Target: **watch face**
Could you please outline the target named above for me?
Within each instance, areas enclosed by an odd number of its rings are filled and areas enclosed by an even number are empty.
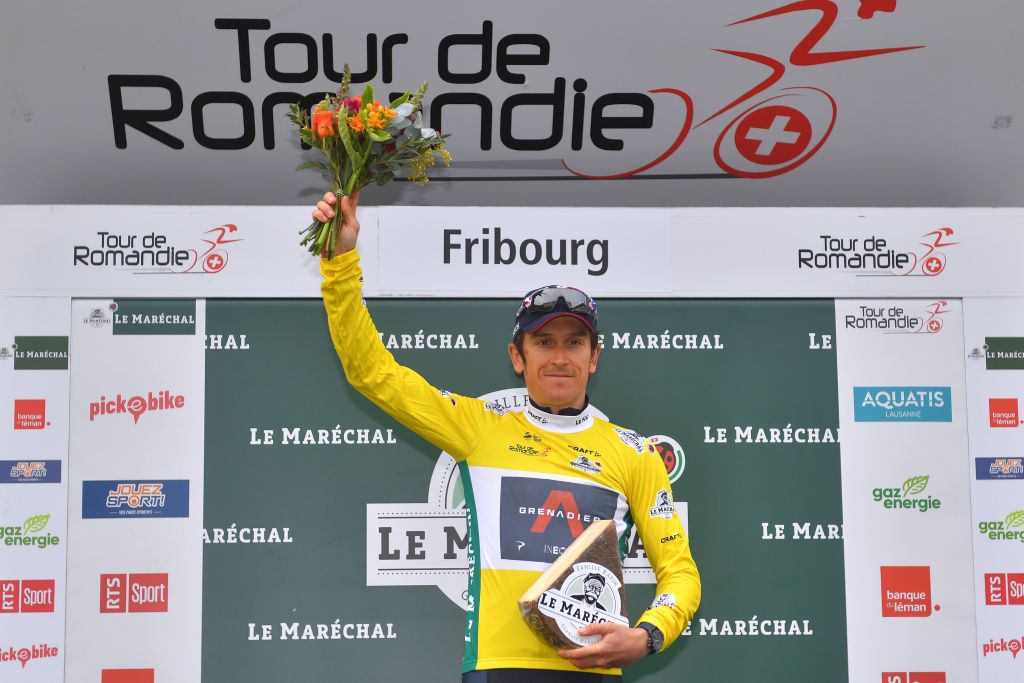
[[[660,629],[656,628],[648,629],[648,648],[651,653],[657,652],[662,648],[664,641],[664,637]]]

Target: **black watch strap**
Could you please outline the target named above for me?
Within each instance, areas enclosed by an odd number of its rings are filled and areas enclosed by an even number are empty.
[[[641,622],[636,626],[647,631],[648,637],[647,645],[648,649],[648,655],[653,654],[661,650],[664,644],[664,635],[659,628],[647,622]]]

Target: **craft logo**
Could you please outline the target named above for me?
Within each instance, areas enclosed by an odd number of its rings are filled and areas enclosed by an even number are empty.
[[[991,479],[1024,479],[1024,458],[975,458],[976,472],[976,479],[980,480]]]
[[[46,401],[43,399],[15,399],[14,404],[14,430],[35,429],[43,429],[51,425],[46,420]]]
[[[50,547],[60,545],[60,538],[48,532],[44,533],[50,519],[50,514],[40,514],[28,518],[19,526],[0,526],[0,539],[5,547],[31,546],[41,550]]]
[[[1017,510],[1008,514],[1004,520],[998,521],[982,521],[978,523],[979,533],[993,541],[1015,541],[1019,543],[1024,543],[1024,510]]]
[[[156,393],[148,392],[147,396],[136,395],[126,399],[119,393],[114,399],[109,399],[105,396],[101,396],[100,400],[89,404],[89,416],[90,422],[95,421],[95,417],[120,414],[130,414],[137,425],[140,417],[147,412],[162,411],[181,409],[185,406],[185,397],[181,395],[176,395],[169,390],[163,390]]]
[[[188,517],[189,507],[189,480],[136,481],[84,481],[82,497],[82,519],[120,518],[141,518],[158,517],[179,518]]]
[[[16,336],[13,344],[0,350],[0,360],[14,359],[14,370],[68,370],[68,336]]]
[[[651,518],[660,517],[667,519],[671,519],[676,513],[676,509],[672,500],[672,496],[669,490],[663,489],[657,492],[654,503],[649,512]]]
[[[932,614],[930,572],[930,566],[882,566],[880,568],[881,580],[882,617],[927,617]],[[935,611],[940,608],[936,604]]]
[[[882,672],[882,683],[946,683],[946,672]]]
[[[151,668],[149,669],[103,669],[101,673],[101,679],[100,683],[155,683],[155,670]]]
[[[984,578],[986,600],[985,605],[1024,605],[1024,573],[985,573]]]
[[[1022,424],[1020,418],[1018,399],[1014,398],[989,398],[990,427],[995,428],[1015,428]]]
[[[924,497],[920,496],[925,490],[930,479],[929,475],[909,477],[901,487],[887,488],[873,488],[872,495],[874,501],[880,503],[886,510],[905,509],[915,509],[922,513],[941,508],[941,501],[930,496]]]
[[[602,465],[599,461],[592,460],[585,455],[580,454],[572,461],[568,464],[577,469],[592,474],[600,474]]]
[[[55,606],[55,579],[45,580],[0,580],[0,614],[11,613],[53,613]]]
[[[683,449],[679,443],[671,437],[664,435],[654,435],[647,438],[648,444],[654,448],[657,455],[661,457],[669,477],[670,483],[674,483],[680,479],[685,468],[686,459]]]
[[[16,650],[12,647],[4,648],[0,645],[0,664],[10,662],[19,662],[24,669],[27,664],[33,660],[39,659],[56,658],[59,653],[58,647],[45,644],[39,644],[28,647],[22,647]]]
[[[112,303],[108,305],[107,310],[97,307],[92,308],[89,314],[81,322],[95,328],[99,328],[111,323],[111,319],[108,314],[115,312],[117,307],[116,303]]]
[[[584,625],[598,623],[618,623],[628,627],[630,623],[622,614],[620,591],[623,585],[613,572],[598,563],[582,562],[572,565],[572,571],[557,589],[553,588],[544,591],[537,602],[540,612],[554,620],[565,637],[580,646],[596,643],[602,635],[580,636],[579,629]]]
[[[100,574],[100,613],[148,613],[168,611],[168,573],[143,573],[139,574]]]
[[[225,224],[203,232],[200,240],[204,246],[182,249],[168,243],[168,237],[154,232],[143,235],[133,234],[117,234],[101,231],[96,233],[97,240],[90,244],[77,244],[73,246],[72,267],[105,267],[131,271],[135,274],[192,274],[207,275],[219,273],[227,266],[229,253],[226,245],[243,240],[241,238],[227,239],[239,230],[235,224]]]
[[[987,370],[1017,370],[1024,369],[1024,337],[986,337],[984,347]]]
[[[196,300],[162,299],[156,300],[136,299],[116,300],[111,306],[115,310],[113,322],[113,335],[194,335],[196,323]]]
[[[857,314],[848,314],[844,316],[846,329],[877,330],[887,334],[937,334],[943,329],[943,315],[950,312],[948,301],[940,300],[928,304],[923,311],[910,312],[902,306],[896,305],[874,307],[860,304]]]
[[[1008,640],[1003,638],[997,641],[993,639],[986,643],[982,644],[982,656],[986,657],[991,654],[1009,652],[1015,660],[1017,656],[1024,648],[1024,634],[1018,638],[1012,638]]]
[[[28,483],[59,483],[61,479],[61,461],[57,460],[33,461],[20,461],[0,460],[0,484],[11,483],[17,484]]]
[[[886,276],[919,276],[932,277],[940,275],[947,268],[947,255],[949,248],[960,243],[952,241],[954,230],[949,227],[942,227],[920,236],[922,241],[911,250],[901,251],[889,244],[889,240],[876,235],[865,238],[819,235],[820,242],[809,248],[802,248],[797,251],[798,269],[833,271],[871,277]],[[891,324],[900,324],[901,316],[890,316]],[[945,312],[946,302],[935,302],[932,306],[940,305],[941,312]],[[930,320],[935,320],[938,313],[934,312]],[[883,312],[870,317],[883,317]],[[935,330],[941,329],[941,321]]]
[[[937,386],[915,387],[877,386],[875,387],[854,387],[854,413],[856,422],[952,422],[951,388]]]

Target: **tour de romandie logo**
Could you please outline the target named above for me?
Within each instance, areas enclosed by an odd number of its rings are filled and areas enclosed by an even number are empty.
[[[436,586],[454,603],[465,610],[469,607],[467,587],[468,559],[468,541],[465,493],[456,461],[449,453],[441,452],[431,477],[426,503],[367,503],[367,586]],[[524,387],[494,391],[480,397],[494,413],[521,410],[527,405],[528,397]],[[644,553],[627,553],[623,561],[623,573],[627,584],[653,584],[657,581]],[[681,476],[684,464],[682,449],[675,440],[661,436],[655,445],[674,481]],[[685,529],[687,525],[686,502],[676,502],[675,506]],[[608,418],[592,404],[593,414],[603,419]],[[636,545],[631,536],[628,547]],[[533,439],[524,436],[525,441],[533,443]]]

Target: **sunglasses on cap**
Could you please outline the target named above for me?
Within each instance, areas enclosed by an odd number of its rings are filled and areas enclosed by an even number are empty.
[[[584,292],[573,287],[549,285],[532,291],[526,295],[516,314],[517,319],[525,313],[547,313],[555,310],[561,301],[565,310],[590,318],[596,323],[597,313],[597,302]]]

